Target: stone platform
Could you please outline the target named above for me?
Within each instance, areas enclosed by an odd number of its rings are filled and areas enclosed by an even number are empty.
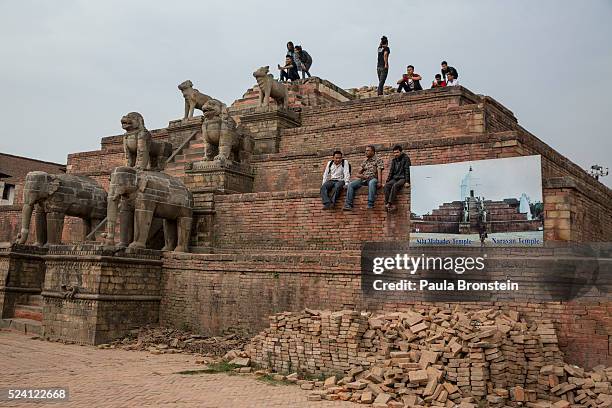
[[[2,311],[3,326],[26,332],[41,334],[52,339],[57,338],[84,344],[100,344],[126,334],[129,330],[158,321],[160,300],[161,252],[146,250],[133,254],[105,249],[99,245],[84,244],[75,246],[67,245],[50,246],[47,250],[24,246],[16,246],[5,250],[0,259],[0,265],[3,271],[8,271],[9,283],[17,286],[0,287],[2,295]],[[38,295],[38,299],[32,299],[32,295]],[[19,283],[15,277],[20,277]]]
[[[233,118],[255,141],[255,151],[250,164],[253,172],[235,168],[199,167],[204,156],[199,119],[174,121],[166,128],[152,131],[153,139],[172,142],[175,150],[166,170],[190,185],[195,197],[194,221],[191,239],[192,250],[201,254],[164,254],[146,258],[119,255],[110,258],[96,249],[80,256],[67,249],[41,256],[51,273],[45,281],[43,323],[54,329],[54,334],[96,342],[120,332],[130,325],[155,320],[155,309],[160,322],[179,328],[184,323],[212,334],[234,325],[259,331],[269,314],[305,308],[395,310],[406,304],[441,303],[434,299],[416,298],[403,302],[391,298],[364,302],[359,273],[359,251],[364,242],[408,240],[410,233],[410,190],[406,187],[399,196],[398,213],[385,213],[380,193],[373,211],[366,210],[364,190],[356,196],[354,211],[322,210],[318,194],[322,172],[333,151],[339,148],[352,164],[353,175],[363,159],[366,145],[373,144],[387,167],[395,143],[403,146],[414,166],[532,155],[541,155],[544,210],[544,238],[546,242],[612,242],[612,191],[588,175],[585,171],[519,125],[513,113],[489,96],[478,95],[461,86],[359,99],[335,90],[324,96],[314,82],[291,84],[294,93],[311,96],[285,109],[256,107],[253,91],[228,108]],[[537,303],[530,299],[478,299],[473,305],[520,310],[524,316],[550,316],[560,334],[561,347],[571,361],[588,367],[612,359],[612,324],[607,318],[612,312],[611,294],[602,292],[580,301]],[[125,163],[117,137],[105,138],[99,151],[70,154],[68,162],[68,173],[91,176],[107,187],[110,170]],[[63,242],[74,242],[79,238],[78,223],[68,220]],[[147,286],[127,289],[139,275],[151,284],[159,276],[158,292]],[[128,313],[113,313],[110,309],[133,311],[136,304],[142,305],[143,312],[128,323]],[[529,277],[531,264],[518,262],[508,267]],[[80,287],[73,300],[64,299],[63,284]],[[83,283],[73,279],[70,270],[94,274]],[[515,256],[540,256],[515,248]],[[108,276],[113,286],[102,279]]]

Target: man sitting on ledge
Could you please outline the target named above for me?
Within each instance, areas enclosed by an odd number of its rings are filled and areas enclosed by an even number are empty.
[[[389,173],[384,187],[385,199],[385,207],[388,212],[393,212],[397,210],[397,208],[394,204],[396,200],[396,196],[399,190],[403,187],[405,183],[410,183],[410,167],[411,163],[409,158],[406,154],[402,152],[402,148],[399,144],[393,147],[393,158],[391,162]]]
[[[347,189],[347,194],[345,204],[342,210],[349,211],[353,210],[353,202],[355,191],[363,186],[368,185],[368,209],[373,209],[376,197],[377,189],[383,185],[378,181],[382,179],[382,171],[384,168],[384,163],[375,153],[375,147],[369,144],[366,148],[366,158],[361,165],[357,180],[350,182]]]
[[[448,72],[447,75],[446,87],[454,86],[458,86],[459,84],[458,79],[455,78],[452,72]]]
[[[401,79],[397,82],[398,84],[397,92],[400,93],[403,89],[405,92],[418,91],[422,90],[422,86],[420,84],[420,80],[423,78],[418,74],[414,73],[414,66],[408,64],[407,69],[407,73],[403,75]]]
[[[324,210],[329,210],[334,206],[338,198],[343,187],[348,186],[350,179],[350,165],[346,159],[343,159],[343,155],[341,151],[334,151],[332,160],[326,165],[323,175],[322,185],[320,189],[320,194]],[[330,199],[329,192],[331,189],[331,197]]]

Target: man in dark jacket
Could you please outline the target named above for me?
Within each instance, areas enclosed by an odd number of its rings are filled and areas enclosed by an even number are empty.
[[[410,183],[410,167],[411,163],[409,158],[406,154],[402,152],[402,148],[399,144],[393,147],[393,158],[391,162],[389,173],[384,187],[385,199],[385,206],[388,212],[392,212],[398,210],[394,204],[398,191],[403,187],[405,183]]]
[[[299,46],[295,46],[295,55],[297,59],[298,70],[302,72],[302,79],[306,79],[306,74],[310,79],[311,75],[309,71],[312,64],[312,58],[309,53],[302,49],[302,47],[298,45]]]
[[[458,79],[458,74],[457,70],[453,67],[448,65],[447,61],[442,61],[441,64],[441,71],[442,79],[446,79],[449,72],[452,73],[454,79]]]

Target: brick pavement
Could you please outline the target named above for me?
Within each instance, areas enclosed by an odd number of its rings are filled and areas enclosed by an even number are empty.
[[[183,354],[154,355],[144,352],[109,349],[102,350],[89,346],[68,345],[37,340],[18,333],[0,330],[0,388],[11,387],[54,387],[65,386],[69,387],[70,401],[48,405],[29,402],[15,403],[0,402],[0,406],[17,407],[31,406],[92,407],[100,408],[113,407],[193,407],[206,408],[229,407],[233,408],[252,407],[318,407],[325,408],[342,407],[349,408],[357,405],[348,402],[332,401],[309,402],[306,398],[309,393],[294,385],[270,385],[260,382],[250,375],[205,374],[184,375],[176,373],[185,370],[203,369],[202,365],[195,364],[195,356]]]

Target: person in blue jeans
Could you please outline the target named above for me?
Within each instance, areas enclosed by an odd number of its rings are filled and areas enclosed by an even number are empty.
[[[343,188],[349,184],[350,180],[350,165],[347,160],[343,158],[342,152],[338,150],[339,151],[334,151],[332,160],[325,166],[320,193],[321,198],[324,210],[332,209],[336,202]]]
[[[368,186],[368,209],[374,208],[377,190],[383,186],[379,180],[382,180],[382,172],[384,168],[383,160],[376,155],[375,148],[373,145],[368,145],[365,152],[366,158],[362,163],[358,175],[357,174],[358,179],[353,181],[348,184],[345,204],[342,210],[349,211],[353,210],[353,203],[355,191],[363,186]]]

